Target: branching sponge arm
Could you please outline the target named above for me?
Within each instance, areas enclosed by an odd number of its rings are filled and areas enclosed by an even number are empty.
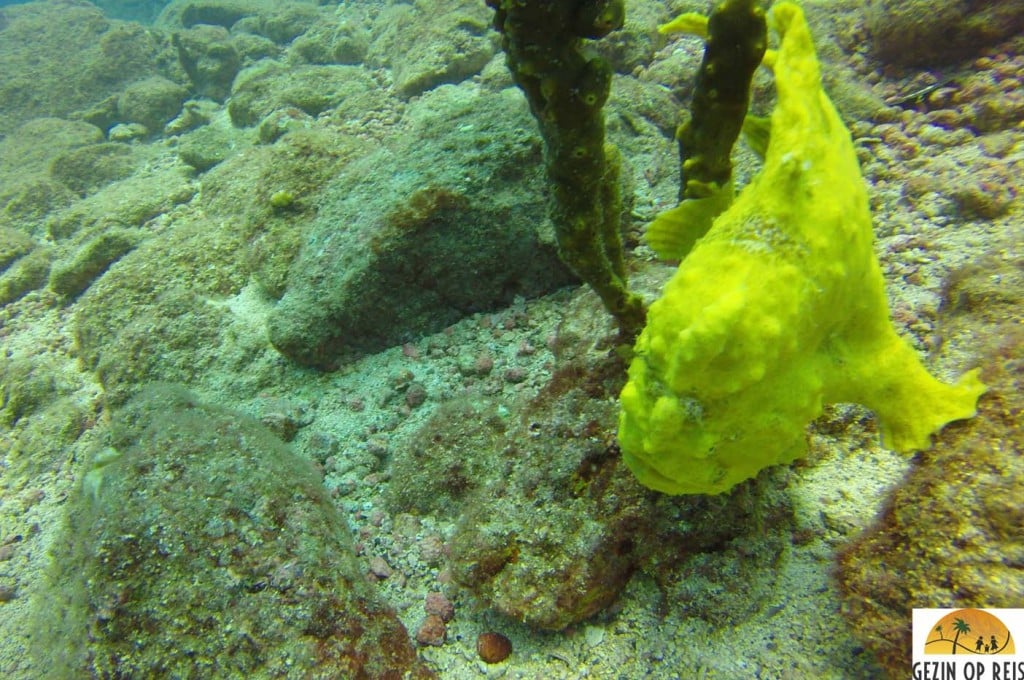
[[[609,95],[612,73],[607,61],[583,50],[583,39],[597,39],[622,26],[624,15],[624,0],[486,0],[495,11],[495,27],[500,31],[510,73],[526,96],[545,143],[545,162],[552,189],[551,212],[562,260],[599,295],[607,309],[615,316],[624,335],[633,339],[643,324],[645,311],[640,298],[627,289],[620,230],[622,212],[617,151],[606,143],[602,108]]]
[[[700,36],[706,40],[703,60],[697,76],[689,117],[676,131],[680,160],[679,206],[659,214],[647,230],[646,241],[658,255],[667,259],[681,259],[708,230],[713,220],[729,206],[733,197],[731,152],[747,117],[752,78],[765,53],[767,37],[765,16],[755,0],[726,0],[717,6],[708,19],[692,14],[686,14],[659,28],[662,33],[683,32]]]

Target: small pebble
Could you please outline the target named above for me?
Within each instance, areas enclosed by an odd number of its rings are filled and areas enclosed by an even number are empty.
[[[383,558],[379,556],[375,556],[370,559],[369,564],[370,571],[372,575],[379,579],[385,579],[391,576],[393,572],[391,568]]]
[[[512,653],[512,643],[507,637],[500,633],[494,632],[486,632],[479,635],[477,642],[477,650],[480,657],[483,661],[489,664],[498,663],[505,660]]]
[[[418,544],[420,552],[420,557],[427,563],[432,565],[441,562],[445,556],[447,551],[442,538],[436,534],[431,534],[420,540]]]
[[[427,594],[424,605],[425,612],[428,614],[438,616],[446,623],[450,621],[454,618],[455,612],[454,606],[443,593],[435,591]]]
[[[510,383],[520,383],[526,380],[528,376],[526,369],[519,367],[513,367],[506,370],[504,374],[504,379]]]
[[[411,383],[405,393],[405,403],[410,408],[415,408],[423,404],[427,398],[427,392],[425,387],[419,383]]]
[[[444,644],[446,637],[446,626],[442,618],[433,614],[429,614],[426,618],[416,633],[416,642],[422,646],[440,646]]]

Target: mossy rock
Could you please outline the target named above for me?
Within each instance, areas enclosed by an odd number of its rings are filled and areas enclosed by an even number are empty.
[[[114,414],[108,445],[90,455],[83,480],[69,500],[47,580],[37,596],[33,652],[41,677],[202,677],[404,678],[424,680],[433,676],[417,659],[406,631],[393,612],[376,599],[354,555],[349,528],[332,504],[312,464],[299,458],[259,422],[236,412],[203,404],[182,389],[154,385]]]
[[[54,263],[50,273],[49,282],[50,288],[67,299],[80,294],[114,262],[135,247],[141,239],[141,235],[133,229],[111,229],[90,240],[83,245],[68,259]]]
[[[367,54],[367,64],[391,68],[396,91],[404,98],[410,98],[443,84],[459,83],[481,72],[498,49],[497,35],[491,30],[491,12],[483,3],[472,0],[456,0],[452,2],[432,2],[394,5],[383,10],[375,20],[372,32],[374,36]]]
[[[309,65],[287,68],[282,65],[262,65],[239,76],[227,107],[233,123],[241,127],[254,126],[273,111],[294,107],[314,118],[327,110],[337,106],[348,98],[374,90],[378,86],[366,70],[357,66],[331,65]]]
[[[232,315],[226,306],[216,302],[238,293],[249,279],[241,257],[243,243],[236,221],[181,218],[173,227],[149,238],[121,258],[105,275],[93,281],[76,302],[73,328],[80,356],[86,368],[95,371],[109,403],[119,403],[132,394],[140,383],[163,380],[196,385],[223,377],[213,369],[220,362],[230,361],[228,345],[225,339]]]
[[[226,98],[230,91],[231,85],[241,66],[242,59],[227,30],[219,26],[199,25],[200,26],[173,33],[172,42],[177,51],[179,63],[188,75],[193,89],[198,95],[205,96],[220,102]]]
[[[922,66],[946,64],[975,55],[1024,29],[1024,0],[983,0],[976,2],[933,3],[926,0],[871,0],[865,11],[865,21],[875,53],[884,61],[905,66]]]
[[[84,111],[116,95],[129,83],[157,73],[172,77],[165,65],[171,62],[163,36],[138,24],[110,21],[91,3],[47,0],[0,7],[0,101],[4,102],[0,115],[0,134],[7,134],[28,120],[42,116],[65,117]]]
[[[136,166],[131,147],[116,143],[102,143],[82,147],[61,153],[53,159],[50,165],[50,173],[52,177],[83,197],[94,192],[106,185],[131,175]]]
[[[371,34],[363,18],[359,16],[350,16],[358,11],[355,6],[348,6],[346,10],[345,17],[339,24],[331,23],[321,23],[314,26],[308,31],[294,40],[289,47],[289,53],[308,63],[315,64],[334,64],[359,65],[365,60],[370,44]]]
[[[44,248],[36,247],[32,251],[16,260],[11,264],[0,274],[0,305],[5,305],[15,301],[32,291],[42,287],[46,282],[50,266],[51,259],[48,250]]]
[[[9,360],[4,358],[0,363],[0,424],[10,428],[18,423],[21,419],[36,412],[53,400],[57,391],[57,383],[51,368],[39,361],[26,359]]]
[[[72,149],[104,142],[104,133],[99,127],[83,121],[71,121],[53,117],[41,117],[29,121],[17,128],[0,141],[0,176],[8,173],[22,178],[27,174],[44,173],[55,156]]]
[[[0,225],[0,272],[5,271],[14,261],[30,252],[35,246],[34,241],[26,234],[21,231],[5,226]]]
[[[48,216],[68,206],[76,200],[76,194],[60,182],[46,176],[37,174],[28,176],[21,181],[15,181],[5,185],[0,192],[0,215],[12,224],[17,224],[23,229],[35,233],[40,231]]]
[[[320,193],[315,221],[289,274],[288,288],[269,320],[270,338],[278,350],[301,363],[328,366],[354,354],[372,352],[439,330],[468,314],[509,304],[515,296],[533,297],[558,288],[574,280],[557,256],[546,215],[539,142],[521,97],[515,91],[481,94],[469,85],[439,87],[408,108],[400,141],[348,162]]]
[[[188,93],[185,88],[174,82],[159,76],[153,76],[129,85],[118,97],[117,109],[121,122],[137,123],[145,127],[150,134],[160,133],[165,124],[177,116]]]
[[[164,9],[157,20],[157,25],[172,30],[202,25],[217,26],[237,32],[247,32],[264,36],[278,43],[287,43],[305,31],[322,17],[315,2],[264,0],[173,0]]]
[[[177,148],[178,155],[182,161],[199,172],[205,172],[222,162],[235,152],[235,140],[229,132],[217,126],[207,125],[182,135]]]
[[[87,429],[91,415],[89,409],[72,396],[62,396],[58,387],[58,394],[50,394],[44,403],[26,417],[20,419],[13,430],[5,462],[6,466],[5,475],[11,475],[4,481],[13,481],[16,487],[18,479],[39,479],[40,475],[51,474],[62,470],[73,458],[71,447]]]

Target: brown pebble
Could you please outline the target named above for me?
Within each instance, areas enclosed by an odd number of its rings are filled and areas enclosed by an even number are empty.
[[[405,394],[405,403],[410,408],[415,408],[423,404],[426,400],[428,395],[426,389],[422,384],[413,382],[409,385]]]
[[[512,643],[507,637],[500,633],[494,632],[486,632],[479,635],[477,642],[477,650],[480,657],[483,661],[489,664],[493,664],[498,663],[506,659],[512,653]]]
[[[442,646],[446,638],[446,627],[445,623],[440,616],[429,614],[417,632],[416,637],[417,643],[423,646]]]
[[[393,571],[386,561],[381,556],[372,556],[369,562],[370,573],[375,577],[382,580],[392,576]]]
[[[444,594],[438,591],[432,591],[427,594],[424,605],[425,612],[439,617],[446,623],[450,621],[454,618],[455,612],[454,606],[447,598]]]

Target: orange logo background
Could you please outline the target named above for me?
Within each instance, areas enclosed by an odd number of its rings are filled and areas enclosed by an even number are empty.
[[[947,655],[952,654],[977,655],[1015,654],[1015,647],[1009,631],[999,618],[988,612],[976,609],[960,609],[944,615],[930,630],[924,646],[924,653],[928,655],[937,654]]]

